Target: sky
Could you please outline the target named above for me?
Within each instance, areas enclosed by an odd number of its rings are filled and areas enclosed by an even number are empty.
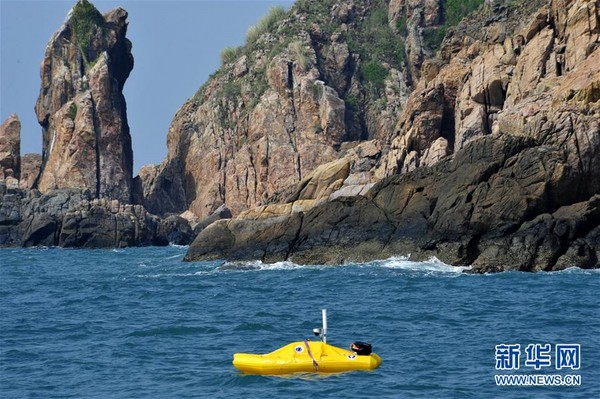
[[[124,0],[118,1],[90,0],[103,13],[121,5],[129,14],[128,38],[132,41],[135,64],[124,90],[134,154],[134,175],[142,165],[161,162],[167,154],[166,139],[169,125],[177,110],[206,80],[220,65],[220,51],[227,46],[236,46],[244,43],[246,31],[274,6],[290,7],[293,1],[289,0],[272,1],[264,0],[178,0],[174,1],[142,0]],[[35,116],[34,107],[40,88],[40,67],[48,40],[64,21],[75,0],[0,0],[0,118],[3,122],[9,115],[16,112],[21,120],[21,154],[32,152],[41,153],[42,131]]]

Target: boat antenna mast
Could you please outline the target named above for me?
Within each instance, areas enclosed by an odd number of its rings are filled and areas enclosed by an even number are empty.
[[[320,328],[314,328],[313,331],[314,335],[320,338],[323,343],[327,343],[327,311],[326,309],[322,309],[322,327]]]

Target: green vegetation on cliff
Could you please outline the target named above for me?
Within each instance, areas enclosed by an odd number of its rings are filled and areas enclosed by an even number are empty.
[[[469,15],[481,7],[485,0],[446,0],[443,4],[443,14],[444,24],[438,27],[425,28],[423,31],[423,42],[432,50],[437,50],[440,46],[444,38],[448,28],[455,26],[461,22],[463,18]]]
[[[73,11],[71,19],[71,24],[77,45],[79,45],[81,49],[87,49],[90,45],[95,30],[99,28],[103,30],[105,23],[103,16],[91,3],[86,0],[79,0],[73,8]]]
[[[246,38],[248,44],[251,44],[255,42],[264,34],[270,31],[275,28],[277,23],[287,15],[287,13],[285,9],[279,6],[275,7],[272,7],[267,14],[260,19],[257,24],[253,26],[247,31]]]
[[[484,0],[447,0],[444,4],[444,19],[446,27],[453,26],[457,25],[462,19],[476,10],[484,3]]]
[[[383,66],[384,62],[390,66],[399,67],[404,63],[406,56],[404,41],[406,33],[406,26],[402,27],[402,22],[399,23],[400,28],[396,34],[389,26],[387,1],[378,0],[373,2],[367,16],[358,24],[357,28],[346,33],[347,40],[350,51],[360,56],[360,64],[359,77],[368,88],[376,91],[383,88],[389,71]]]
[[[224,64],[235,62],[238,59],[242,52],[242,47],[226,47],[221,51],[220,55],[221,61]]]
[[[339,0],[299,0],[287,11],[281,7],[274,7],[252,27],[247,32],[245,44],[241,46],[224,48],[220,54],[222,66],[194,96],[192,101],[197,105],[209,101],[216,106],[228,102],[239,111],[238,116],[243,117],[252,111],[269,87],[267,72],[274,59],[282,55],[291,62],[290,67],[305,73],[315,67],[319,73],[318,79],[332,86],[333,74],[346,75],[341,78],[347,81],[354,79],[359,84],[351,89],[351,85],[335,86],[338,96],[346,101],[347,111],[362,118],[361,114],[381,96],[391,68],[404,70],[406,61],[405,39],[407,35],[406,18],[400,18],[392,28],[388,17],[389,0],[366,0],[357,4]],[[345,44],[349,53],[347,70],[332,72],[334,52],[344,50]],[[219,119],[224,121],[231,116],[222,112]],[[236,81],[234,96],[230,80]],[[235,125],[228,122],[223,125]]]
[[[78,108],[76,104],[74,103],[73,102],[69,108],[69,110],[68,115],[71,120],[75,120],[77,114]]]

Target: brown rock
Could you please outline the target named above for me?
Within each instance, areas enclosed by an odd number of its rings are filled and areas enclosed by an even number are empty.
[[[24,190],[33,188],[37,178],[38,178],[41,168],[42,158],[40,154],[32,153],[28,153],[23,156],[21,160],[21,172],[19,188]]]
[[[169,153],[166,161],[157,170],[156,182],[168,180],[172,183],[170,201],[182,207],[171,211],[181,212],[187,208],[200,218],[204,218],[224,204],[235,214],[261,203],[273,194],[296,184],[320,164],[339,158],[336,149],[346,137],[345,105],[334,89],[317,80],[318,72],[311,63],[315,53],[307,53],[307,70],[294,58],[299,56],[291,45],[267,66],[268,89],[258,98],[252,98],[255,93],[245,92],[243,82],[222,80],[212,82],[205,101],[199,104],[190,101],[179,110],[171,125],[168,141]],[[145,205],[157,212],[162,205],[148,197],[149,193],[159,193],[163,188],[144,188]],[[239,95],[229,97],[222,91],[225,86],[234,91],[239,89]],[[185,176],[181,181],[174,180],[176,175]],[[165,180],[160,176],[174,176]]]
[[[482,54],[476,57],[470,65],[468,79],[462,87],[456,99],[455,121],[456,127],[454,151],[460,150],[469,141],[490,133],[495,114],[503,108],[507,89],[510,79],[510,72],[516,62],[512,41],[509,37],[504,44],[493,44],[485,51],[479,50]]]
[[[546,71],[546,64],[550,57],[554,40],[554,31],[550,28],[544,28],[523,48],[522,53],[519,57],[512,79],[508,87],[506,98],[507,107],[511,107],[517,103],[522,99],[533,93]]]
[[[314,199],[316,200],[328,198],[332,193],[341,187],[344,181],[348,177],[350,170],[350,163],[345,159],[341,159],[320,166],[303,179],[297,186],[296,191],[289,198],[287,202],[292,202],[298,200],[303,200]]]
[[[20,177],[21,164],[20,149],[20,136],[21,124],[17,114],[11,114],[0,126],[0,182],[5,181],[10,178],[12,180],[18,180]]]
[[[430,148],[427,149],[423,154],[420,163],[421,166],[432,166],[438,163],[438,162],[449,154],[448,142],[445,138],[441,137],[433,142]]]
[[[42,169],[39,180],[39,188],[43,193],[58,188],[90,189],[96,197],[106,197],[131,202],[133,160],[125,102],[122,92],[123,86],[133,66],[130,41],[126,38],[127,24],[127,12],[119,7],[103,16],[85,0],[80,0],[74,7],[67,20],[49,41],[41,68],[42,86],[36,106],[37,118],[43,129]],[[90,30],[77,31],[81,17],[93,20]]]
[[[556,61],[559,66],[559,74],[569,71],[577,67],[580,62],[584,60],[597,48],[600,41],[600,21],[598,17],[600,14],[600,6],[597,1],[585,0],[553,0],[550,4],[550,21],[555,30],[557,53]]]

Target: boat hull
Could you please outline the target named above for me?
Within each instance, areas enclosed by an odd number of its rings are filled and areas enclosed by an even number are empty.
[[[233,360],[234,367],[247,374],[270,375],[278,375],[296,373],[334,373],[361,370],[375,370],[381,363],[381,358],[376,354],[360,356],[350,351],[320,342],[308,342],[309,351],[305,342],[300,341],[291,343],[271,353],[262,355],[258,354],[236,353]]]

